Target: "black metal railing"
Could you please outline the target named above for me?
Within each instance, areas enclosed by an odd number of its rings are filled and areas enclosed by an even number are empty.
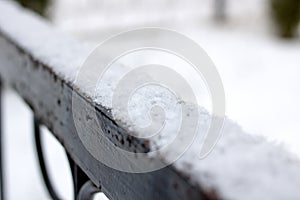
[[[5,26],[6,15],[0,12],[0,73],[3,83],[11,86],[33,111],[34,117],[33,123],[36,146],[41,172],[51,198],[60,199],[51,182],[46,167],[41,139],[42,135],[40,129],[41,125],[46,126],[63,146],[67,153],[73,177],[75,199],[89,199],[97,192],[102,191],[109,199],[132,200],[173,199],[171,200],[203,199],[207,197],[202,188],[192,183],[183,171],[179,171],[172,165],[157,171],[137,174],[124,172],[113,169],[105,165],[93,157],[83,145],[77,133],[73,117],[73,113],[81,114],[83,110],[94,110],[105,131],[105,138],[125,149],[129,146],[133,152],[145,151],[150,148],[143,141],[133,140],[131,135],[111,118],[110,112],[99,105],[95,105],[85,94],[73,85],[61,73],[56,73],[52,66],[47,61],[54,59],[57,53],[45,51],[41,57],[40,52],[32,51],[28,47],[27,38],[18,38],[19,34],[30,36],[33,30],[40,33],[33,42],[43,44],[44,49],[52,49],[59,51],[56,45],[64,46],[67,53],[60,56],[62,60],[66,56],[64,62],[78,60],[78,49],[73,49],[75,45],[70,45],[68,38],[65,44],[56,31],[52,30],[50,25],[34,15],[28,15],[28,11],[25,11],[12,3],[0,0],[0,10],[3,5],[14,17],[10,19],[10,26]],[[98,127],[86,126],[86,134],[97,134]],[[81,106],[72,109],[72,97],[81,102]],[[104,156],[112,159],[113,152],[109,150],[103,152]],[[48,40],[50,35],[53,35],[52,42],[43,43]],[[25,24],[31,24],[30,29],[24,28]],[[74,59],[70,59],[70,55],[74,54]],[[17,25],[21,22],[22,26]]]
[[[130,148],[130,152],[148,152],[151,147],[149,141],[134,139],[127,128],[117,123],[111,115],[111,110],[92,101],[86,94],[83,87],[76,85],[61,71],[57,70],[72,65],[76,66],[80,65],[82,60],[77,59],[88,52],[81,50],[81,44],[67,38],[56,31],[44,20],[9,1],[0,1],[0,93],[4,83],[8,85],[15,90],[31,109],[34,117],[33,121],[36,150],[42,176],[51,198],[55,200],[61,199],[50,180],[45,161],[42,140],[41,126],[46,126],[63,147],[66,152],[71,170],[74,189],[74,200],[81,200],[91,199],[96,192],[103,192],[109,199],[120,200],[206,200],[229,199],[223,194],[236,195],[231,191],[236,191],[241,196],[246,196],[242,191],[247,191],[248,187],[252,187],[250,191],[258,191],[265,194],[258,194],[254,197],[267,197],[272,196],[270,191],[277,192],[279,183],[288,189],[284,191],[280,191],[279,196],[294,191],[291,195],[299,198],[300,194],[297,189],[292,190],[288,187],[295,187],[299,182],[300,176],[296,176],[295,169],[299,166],[298,162],[288,158],[288,153],[277,149],[263,140],[259,141],[249,136],[245,136],[241,129],[231,122],[226,121],[224,134],[232,134],[221,146],[216,145],[217,153],[207,160],[201,160],[206,168],[202,169],[202,164],[188,157],[180,166],[171,164],[166,167],[155,171],[144,173],[129,173],[111,168],[96,159],[83,144],[76,129],[74,118],[78,117],[83,123],[86,136],[97,136],[99,146],[93,145],[94,150],[101,149],[101,155],[108,160],[115,159],[115,152],[105,141],[109,141],[116,146],[126,150]],[[4,151],[3,147],[1,119],[3,119],[0,107],[0,180],[1,200],[5,199],[5,190],[3,164]],[[81,115],[89,110],[95,114],[102,130],[101,135],[98,125],[89,124],[90,117]],[[266,183],[273,184],[262,189],[256,185],[261,181],[260,174],[267,179]],[[156,159],[161,163],[165,162],[166,158],[163,154]],[[234,147],[244,145],[238,156]],[[247,175],[253,165],[257,174]],[[212,180],[209,187],[205,187],[206,180]],[[72,105],[73,100],[81,103],[77,106]],[[233,173],[232,167],[237,167],[237,174]],[[217,183],[220,179],[228,181],[221,184]],[[275,163],[273,158],[278,155],[279,159]],[[264,161],[257,166],[257,160]],[[268,150],[261,152],[262,147]],[[226,169],[231,170],[228,176]],[[244,183],[244,187],[236,187]],[[252,157],[253,150],[257,153]],[[62,62],[58,62],[57,55]],[[63,46],[64,51],[59,50]],[[0,105],[2,96],[0,94]]]
[[[67,153],[68,157],[69,163],[72,174],[74,193],[74,198],[79,200],[92,199],[93,195],[94,195],[99,192],[101,192],[101,189],[96,187],[84,173],[76,164],[68,154]],[[41,172],[44,182],[49,194],[53,200],[60,200],[62,199],[58,193],[56,192],[54,187],[50,180],[49,175],[45,162],[43,147],[42,142],[42,138],[41,140],[42,135],[41,131],[40,124],[36,118],[34,118],[33,121],[34,130],[34,134],[36,149],[38,159]]]

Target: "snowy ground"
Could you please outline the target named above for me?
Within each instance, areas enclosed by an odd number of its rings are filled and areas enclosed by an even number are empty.
[[[216,24],[211,20],[212,10],[211,1],[207,0],[199,1],[193,0],[186,3],[182,0],[177,3],[169,0],[148,2],[144,1],[128,6],[130,0],[118,1],[82,0],[78,1],[70,0],[57,0],[54,5],[53,20],[55,25],[61,30],[82,40],[96,45],[110,35],[116,33],[134,28],[146,26],[157,26],[167,28],[171,28],[188,36],[200,44],[216,64],[224,84],[227,101],[226,114],[232,119],[236,121],[249,133],[263,135],[272,141],[285,144],[288,149],[300,157],[300,104],[300,80],[298,76],[300,72],[300,40],[287,41],[280,40],[273,36],[269,23],[266,17],[266,8],[265,1],[257,0],[246,0],[242,1],[234,0],[228,1],[228,21],[224,24]],[[40,178],[32,140],[31,113],[18,97],[10,91],[6,91],[4,101],[4,126],[6,154],[6,175],[8,199],[49,199]],[[53,174],[58,189],[65,199],[71,199],[72,193],[70,178],[64,153],[57,143],[47,134],[48,153]],[[58,170],[55,163],[64,163]]]

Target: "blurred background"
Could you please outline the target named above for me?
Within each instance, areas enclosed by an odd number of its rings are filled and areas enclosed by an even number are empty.
[[[159,27],[172,29],[185,35],[198,43],[207,53],[211,58],[219,71],[224,85],[226,97],[226,115],[241,125],[247,133],[265,136],[269,141],[282,145],[295,156],[300,157],[300,44],[299,36],[300,0],[176,0],[54,0],[16,0],[22,5],[35,11],[47,19],[59,30],[81,41],[95,46],[114,34],[131,29],[145,27]],[[5,159],[6,163],[5,167],[8,199],[49,199],[39,174],[38,164],[35,155],[32,132],[32,117],[29,109],[14,92],[6,89],[4,97],[4,107]],[[46,136],[44,142],[47,150],[48,164],[53,179],[61,196],[65,199],[72,199],[71,177],[64,151],[45,128]],[[97,199],[106,199],[100,194]]]

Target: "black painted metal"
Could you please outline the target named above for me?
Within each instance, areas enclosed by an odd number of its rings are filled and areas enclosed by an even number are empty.
[[[3,200],[5,199],[4,194],[4,188],[3,165],[3,158],[4,150],[3,146],[2,142],[3,144],[2,125],[2,82],[0,79],[0,191],[0,196],[1,200]]]
[[[81,168],[75,163],[69,155],[68,154],[68,158],[72,174],[73,181],[74,195],[74,199],[77,200],[82,200],[82,194],[80,198],[79,195],[80,197],[79,193],[83,190],[85,191],[85,189],[83,189],[84,185],[89,181],[90,181],[89,177],[85,174]],[[87,193],[88,192],[84,192],[84,198]],[[99,193],[99,189],[94,189],[97,190]]]
[[[90,181],[90,180],[86,175],[76,164],[71,158],[68,154],[68,158],[70,167],[72,174],[73,183],[74,189],[74,199],[77,200],[87,200],[92,199],[93,195],[101,191]],[[55,190],[54,186],[51,181],[47,170],[43,148],[42,141],[42,134],[40,126],[40,124],[36,118],[34,118],[34,136],[36,148],[37,155],[41,172],[43,179],[44,182],[49,194],[53,200],[58,200],[62,199],[57,193]]]
[[[34,134],[36,149],[38,159],[40,168],[44,182],[49,194],[53,200],[59,200],[61,199],[55,190],[52,184],[47,171],[45,162],[43,150],[42,146],[40,125],[37,120],[38,119],[34,118]]]
[[[194,183],[186,176],[184,171],[178,170],[172,165],[158,171],[140,174],[135,174],[118,171],[106,166],[94,158],[86,149],[83,145],[77,133],[73,118],[73,113],[80,115],[83,110],[90,110],[94,113],[95,105],[82,92],[74,87],[61,76],[53,72],[51,68],[34,57],[28,52],[3,34],[0,29],[0,60],[5,60],[4,64],[0,65],[0,74],[6,82],[10,84],[34,111],[35,116],[38,121],[49,129],[65,148],[69,155],[76,165],[73,171],[77,171],[77,175],[80,168],[94,184],[104,192],[109,199],[120,200],[138,200],[142,199],[147,200],[159,199],[186,200],[196,200],[213,199],[198,185]],[[145,149],[143,142],[128,140],[128,132],[117,124],[110,116],[109,111],[99,105],[96,105],[96,113],[101,125],[106,135],[101,137],[112,140],[117,144],[130,147],[132,151]],[[99,131],[97,126],[86,126],[86,134],[97,134]],[[75,92],[77,100],[82,102],[80,106],[72,109],[72,96]],[[103,152],[106,156],[113,159],[111,151]],[[76,192],[84,183],[77,183],[77,187]],[[122,145],[122,141],[128,141]],[[84,116],[82,120],[86,120]],[[77,178],[74,180],[82,180]]]

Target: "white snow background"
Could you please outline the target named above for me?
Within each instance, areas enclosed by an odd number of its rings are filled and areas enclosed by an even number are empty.
[[[241,125],[246,132],[257,135],[263,135],[272,142],[285,145],[287,149],[300,157],[300,138],[299,134],[300,110],[300,78],[300,40],[289,41],[281,40],[275,37],[267,17],[266,1],[260,0],[228,0],[228,18],[226,24],[217,24],[212,19],[212,1],[206,0],[200,1],[192,0],[187,2],[182,0],[176,2],[168,0],[160,1],[155,0],[134,2],[130,0],[119,1],[113,0],[108,1],[98,0],[56,0],[51,11],[52,19],[55,25],[64,32],[74,36],[83,41],[96,45],[112,34],[144,26],[156,26],[173,29],[186,35],[200,44],[212,59],[218,69],[224,84],[226,96],[226,114]],[[8,199],[49,199],[39,174],[38,166],[33,145],[31,113],[22,101],[12,91],[5,91],[4,100],[4,120],[6,172],[6,186]],[[49,158],[49,165],[58,190],[65,199],[71,199],[72,195],[70,172],[63,151],[49,133],[45,141]],[[56,163],[60,163],[58,168]]]

